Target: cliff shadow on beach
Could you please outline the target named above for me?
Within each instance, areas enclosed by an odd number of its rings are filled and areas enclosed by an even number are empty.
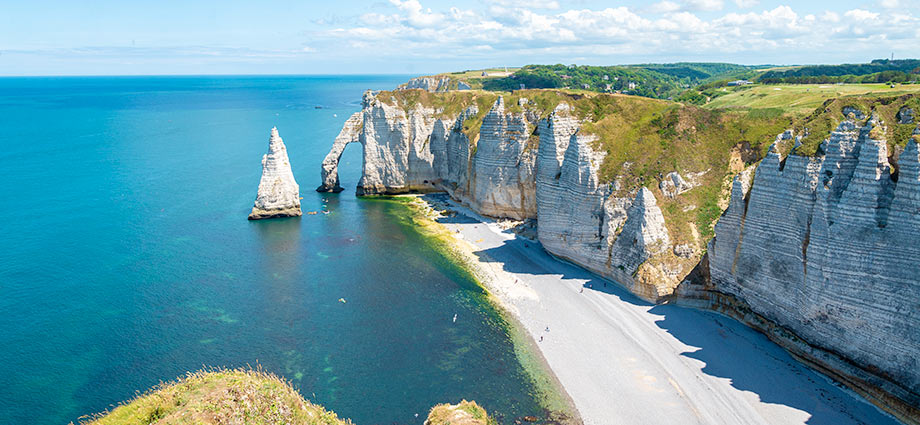
[[[626,303],[650,316],[648,320],[664,332],[690,348],[679,355],[702,362],[700,372],[713,377],[729,380],[732,387],[740,391],[754,393],[761,404],[786,406],[791,409],[783,412],[784,420],[807,416],[803,422],[812,425],[824,425],[854,423],[894,424],[898,422],[872,405],[796,360],[791,355],[757,331],[727,317],[711,312],[665,304],[656,305],[640,299],[621,286],[553,256],[546,252],[538,242],[519,237],[506,240],[499,246],[473,252],[481,261],[487,263],[501,263],[503,271],[527,278],[530,274],[539,279],[555,279],[561,285],[568,279],[576,279],[583,282],[578,293],[602,293],[607,303]],[[458,214],[438,220],[443,223],[464,224],[482,226],[486,224],[472,217]]]

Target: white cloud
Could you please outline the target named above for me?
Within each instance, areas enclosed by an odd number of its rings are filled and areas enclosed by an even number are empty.
[[[854,9],[848,11],[844,13],[844,16],[851,19],[859,21],[873,20],[879,17],[879,13],[871,12],[866,10],[860,9]]]
[[[558,1],[552,0],[493,0],[492,3],[497,5],[530,9],[559,9],[560,7]]]
[[[717,11],[722,9],[724,5],[723,0],[686,0],[686,4],[688,8],[692,10],[709,11]]]
[[[400,10],[406,12],[406,22],[415,27],[429,27],[436,24],[444,19],[444,15],[432,12],[430,8],[424,10],[423,8],[418,0],[406,0],[402,1],[398,0],[390,0],[390,2]]]
[[[878,2],[880,6],[887,9],[891,9],[900,7],[900,1],[898,0],[882,0]]]
[[[668,13],[675,12],[681,9],[680,5],[674,2],[670,1],[662,1],[652,5],[649,10],[653,13]]]
[[[734,2],[738,8],[750,8],[755,6],[760,3],[759,2],[758,0],[734,0]]]
[[[339,40],[350,48],[378,56],[457,59],[457,51],[472,58],[487,57],[505,60],[510,57],[540,57],[563,61],[573,58],[631,54],[681,58],[690,55],[702,55],[732,62],[735,52],[758,56],[764,52],[788,55],[809,52],[815,53],[889,50],[886,42],[898,40],[897,46],[916,45],[920,40],[920,19],[904,8],[877,12],[863,9],[831,10],[800,15],[793,6],[778,6],[771,9],[719,13],[714,11],[723,6],[723,1],[704,0],[680,3],[664,0],[643,9],[633,9],[623,6],[599,10],[587,9],[555,10],[551,1],[519,2],[500,0],[476,7],[453,7],[441,10],[427,8],[418,0],[390,0],[390,8],[360,15],[351,25],[317,33],[316,37],[329,39],[323,46]],[[735,0],[737,6],[755,7],[750,0]],[[538,7],[521,7],[525,4]]]

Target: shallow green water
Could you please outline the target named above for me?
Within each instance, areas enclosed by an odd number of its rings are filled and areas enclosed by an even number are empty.
[[[543,414],[535,388],[516,357],[507,326],[474,281],[404,219],[408,207],[397,201],[357,199],[353,194],[361,163],[359,147],[349,147],[342,162],[342,183],[350,189],[339,195],[314,193],[320,162],[345,119],[358,108],[362,90],[394,87],[406,77],[0,78],[0,198],[5,203],[0,213],[0,353],[0,424],[63,423],[104,409],[158,383],[206,365],[232,367],[259,364],[292,380],[306,397],[362,424],[421,423],[431,405],[473,398],[508,424],[518,416]],[[246,221],[259,179],[260,163],[272,125],[277,125],[287,145],[306,211],[328,208],[333,213],[257,222]]]

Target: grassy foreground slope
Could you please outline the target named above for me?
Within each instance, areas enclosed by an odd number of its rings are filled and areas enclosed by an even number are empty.
[[[266,372],[249,370],[216,370],[191,373],[174,383],[163,384],[106,414],[86,423],[90,425],[191,424],[226,424],[230,423],[312,425],[350,425],[351,421],[338,418],[335,414],[307,401],[284,380]]]
[[[306,400],[286,381],[272,374],[257,370],[213,370],[190,373],[176,382],[163,384],[107,413],[98,415],[82,424],[87,425],[200,425],[235,424],[260,425],[264,424],[307,425],[353,425],[350,420],[338,418],[336,414]],[[426,425],[485,425],[495,423],[478,404],[464,400],[457,405],[441,404],[431,409]]]

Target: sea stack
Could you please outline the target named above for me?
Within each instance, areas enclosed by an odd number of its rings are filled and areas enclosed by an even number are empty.
[[[299,193],[299,187],[294,178],[285,145],[276,128],[272,127],[268,153],[263,156],[262,161],[263,169],[256,200],[248,219],[255,220],[282,217],[302,216]]]

